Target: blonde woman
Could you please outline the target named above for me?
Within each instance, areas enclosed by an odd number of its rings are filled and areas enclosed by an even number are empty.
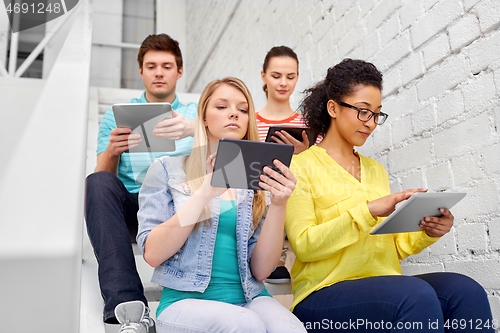
[[[228,138],[258,141],[254,107],[250,93],[242,81],[234,77],[211,81],[202,93],[198,107],[198,122],[195,131],[193,151],[189,157],[160,158],[151,165],[139,195],[139,228],[137,241],[144,254],[145,259],[155,270],[152,281],[164,286],[157,312],[157,332],[164,332],[241,332],[270,332],[305,331],[298,319],[267,293],[262,282],[274,268],[274,264],[280,257],[287,199],[294,189],[296,179],[287,167],[278,161],[274,163],[282,171],[281,175],[267,167],[263,170],[278,181],[262,176],[259,185],[271,193],[269,208],[263,191],[215,188],[210,185],[212,167],[220,138]]]

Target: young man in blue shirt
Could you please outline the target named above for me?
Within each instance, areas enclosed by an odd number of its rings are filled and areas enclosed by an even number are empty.
[[[172,104],[173,118],[161,121],[153,131],[154,136],[177,140],[175,152],[147,153],[129,153],[128,150],[140,144],[142,140],[139,134],[135,134],[126,128],[117,128],[112,109],[107,110],[100,124],[97,154],[97,165],[94,173],[86,178],[85,212],[87,231],[99,265],[98,274],[101,293],[105,303],[103,316],[106,323],[124,323],[128,318],[126,312],[137,312],[131,321],[139,322],[134,332],[146,332],[153,323],[149,318],[147,304],[142,284],[136,268],[134,255],[131,244],[135,239],[137,231],[138,192],[148,168],[156,158],[166,155],[186,155],[191,153],[197,105],[192,102],[186,106],[180,103],[175,93],[177,82],[183,74],[182,55],[178,43],[166,34],[149,35],[142,43],[138,53],[139,72],[145,87],[145,91],[140,98],[131,99],[130,103],[152,103],[167,102]],[[128,309],[123,308],[127,303]]]

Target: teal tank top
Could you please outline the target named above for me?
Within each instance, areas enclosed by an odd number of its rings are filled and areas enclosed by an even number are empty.
[[[214,248],[211,277],[209,284],[203,293],[187,291],[181,291],[165,287],[163,289],[161,299],[157,311],[157,318],[163,310],[175,302],[185,299],[198,299],[218,301],[232,304],[245,303],[246,301],[241,283],[238,266],[236,235],[236,229],[237,209],[235,200],[221,200],[221,211]],[[257,297],[262,296],[271,296],[265,288]]]

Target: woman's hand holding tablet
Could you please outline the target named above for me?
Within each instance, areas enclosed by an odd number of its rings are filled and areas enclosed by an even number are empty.
[[[272,177],[278,173],[282,172],[273,161],[278,160],[285,166],[289,167],[293,153],[294,147],[290,145],[276,144],[254,141],[227,139],[223,138],[219,142],[214,168],[211,181],[211,185],[215,187],[234,188],[261,190],[266,190],[258,184],[262,181],[261,176],[264,172]],[[275,171],[270,174],[263,169],[266,167]]]
[[[466,193],[450,193],[446,192],[428,193],[424,190],[409,190],[389,195],[368,203],[368,208],[373,216],[386,216],[390,214],[386,219],[372,230],[370,234],[381,234],[411,232],[425,230],[426,234],[431,237],[441,237],[451,230],[454,218],[449,210],[458,202],[465,197]],[[409,200],[405,202],[397,209],[395,209],[395,203],[407,200],[409,196]]]

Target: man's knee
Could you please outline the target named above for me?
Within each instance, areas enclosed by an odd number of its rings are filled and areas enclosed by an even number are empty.
[[[116,175],[108,171],[98,171],[87,176],[86,181],[86,185],[87,191],[92,191],[98,188],[113,186],[116,186],[117,182],[121,182]]]
[[[110,172],[106,171],[100,171],[87,176],[85,183],[85,192],[84,213],[86,218],[88,218],[88,214],[92,211],[99,210],[100,207],[107,207],[110,202],[118,202],[123,196],[122,192],[126,189],[117,176]]]
[[[123,190],[124,186],[119,178],[114,174],[110,172],[106,171],[100,171],[91,174],[86,178],[85,187],[85,192],[86,202],[89,198],[108,197],[113,193],[118,193]]]

